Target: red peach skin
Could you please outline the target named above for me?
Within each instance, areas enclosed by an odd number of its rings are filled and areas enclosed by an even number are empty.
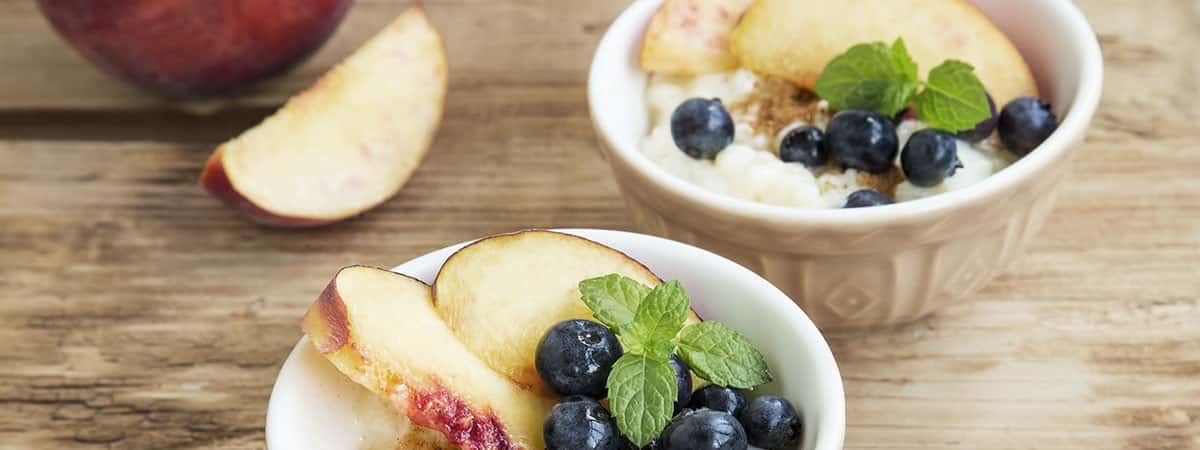
[[[552,397],[538,395],[513,383],[487,366],[457,339],[434,310],[430,288],[417,280],[381,269],[352,265],[339,271],[309,310],[301,324],[317,350],[350,379],[388,400],[394,409],[410,418],[414,423],[439,431],[450,441],[461,448],[474,450],[543,449],[542,422],[556,400]]]
[[[175,95],[202,95],[219,93],[255,82],[287,70],[317,49],[332,34],[352,4],[352,0],[38,0],[42,12],[63,37],[84,57],[110,74],[138,85]]]

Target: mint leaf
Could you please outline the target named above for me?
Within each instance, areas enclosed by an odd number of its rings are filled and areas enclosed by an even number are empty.
[[[675,400],[678,394],[674,371],[666,361],[650,358],[646,356],[626,353],[615,363],[607,381],[610,408],[621,432],[639,447],[644,446],[661,433],[671,417]]]
[[[615,330],[632,322],[639,305],[651,289],[632,279],[616,274],[612,274],[604,276],[588,279],[578,283],[583,303],[592,311],[595,318],[605,325]]]
[[[916,97],[916,112],[919,119],[932,127],[951,132],[956,132],[970,129],[989,117],[991,113],[984,86],[976,76],[971,65],[957,60],[948,60],[930,71],[924,89]]]
[[[893,91],[885,94],[893,97],[885,97],[885,102],[890,108],[880,112],[891,117],[907,106],[915,93],[919,84],[918,67],[910,55],[902,38],[897,38],[890,50],[894,70],[901,75],[901,81]]]
[[[897,39],[891,48],[880,42],[856,45],[832,60],[824,69],[815,86],[815,92],[829,103],[830,107],[836,110],[857,109],[871,110],[890,117],[905,107],[918,86],[917,66],[908,53],[902,39]]]
[[[705,322],[687,326],[679,335],[679,354],[692,370],[702,378],[720,386],[747,389],[770,382],[772,377],[762,354],[750,344],[746,338],[731,328],[716,322]]]
[[[690,301],[678,281],[668,281],[660,284],[654,288],[642,300],[634,316],[633,321],[619,330],[627,351],[664,361],[669,357],[673,347],[672,341],[682,328],[687,316]]]
[[[895,72],[901,75],[901,79],[913,83],[909,90],[909,94],[915,92],[916,84],[918,80],[918,67],[915,61],[912,59],[902,38],[897,38],[893,43],[890,49],[891,61]],[[906,97],[904,103],[907,103],[908,98]]]

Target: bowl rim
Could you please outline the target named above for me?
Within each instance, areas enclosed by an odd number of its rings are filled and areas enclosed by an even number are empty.
[[[619,158],[639,176],[674,196],[708,207],[724,214],[748,220],[810,225],[874,227],[892,223],[911,223],[949,212],[968,205],[979,199],[994,197],[1002,192],[1014,190],[1067,155],[1073,145],[1082,139],[1099,104],[1103,81],[1103,59],[1097,38],[1086,18],[1072,1],[1038,0],[1056,15],[1056,21],[1067,25],[1063,30],[1077,53],[1082,54],[1078,85],[1066,116],[1054,133],[1038,147],[1006,168],[969,187],[914,200],[874,208],[830,209],[800,208],[760,203],[708,190],[672,174],[652,161],[637,148],[619,145],[609,114],[599,108],[606,93],[597,81],[606,64],[622,63],[619,58],[605,58],[610,53],[627,51],[628,45],[639,45],[645,26],[664,0],[636,0],[620,14],[603,35],[595,53],[589,70],[588,91],[589,111],[596,131],[611,157]]]
[[[819,429],[823,433],[815,437],[813,450],[841,450],[844,444],[846,419],[844,383],[836,361],[826,339],[805,312],[781,290],[759,275],[732,260],[695,246],[660,237],[624,231],[578,228],[558,228],[544,230],[572,235],[591,240],[624,253],[629,246],[614,245],[613,241],[633,241],[637,247],[660,246],[674,258],[690,261],[708,260],[727,268],[728,272],[722,276],[747,278],[761,287],[760,295],[747,296],[759,299],[765,314],[787,318],[789,325],[803,340],[800,344],[811,347],[817,360],[815,369],[820,373],[824,381],[817,384],[824,406],[820,411]],[[267,407],[265,425],[265,443],[272,449],[271,442],[279,442],[274,433],[288,432],[291,428],[285,422],[284,403],[276,394],[285,378],[295,376],[300,352],[308,337],[302,335],[285,359],[273,385]],[[411,275],[432,266],[436,277],[436,267],[458,250],[487,236],[436,249],[415,257],[390,269],[394,272]]]

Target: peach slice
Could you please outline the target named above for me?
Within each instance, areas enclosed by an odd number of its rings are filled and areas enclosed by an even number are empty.
[[[1005,35],[981,12],[965,0],[859,0],[853,1],[799,0],[758,0],[746,13],[733,32],[731,47],[743,65],[757,72],[784,78],[809,88],[813,87],[828,62],[854,45],[866,42],[881,41],[889,44],[899,37],[903,38],[922,75],[946,59],[954,58],[970,63],[997,104],[1002,105],[1019,96],[1037,96],[1037,85],[1024,59]]]
[[[546,330],[559,321],[578,318],[595,320],[590,311],[582,302],[577,283],[588,278],[617,273],[651,286],[659,284],[660,279],[639,262],[616,250],[593,241],[572,235],[540,230],[532,230],[485,238],[461,249],[444,263],[434,284],[435,306],[451,330],[466,346],[493,368],[523,386],[533,387],[540,392],[549,392],[540,379],[535,366],[536,347]],[[692,321],[699,321],[693,312]]]
[[[302,326],[317,350],[348,378],[389,401],[392,407],[419,425],[439,431],[452,443],[465,450],[543,449],[542,423],[554,402],[553,398],[539,395],[512,382],[490,368],[462,344],[450,331],[434,309],[430,288],[420,281],[381,269],[352,265],[339,271],[305,315]]]
[[[238,208],[260,223],[289,226],[319,225],[358,215],[390,198],[406,183],[428,150],[442,116],[447,85],[447,69],[442,40],[420,8],[413,8],[399,17],[357,51],[259,125],[218,147],[208,162],[199,182],[214,196]]]
[[[646,31],[641,54],[641,65],[643,69],[652,72],[682,75],[699,74],[731,70],[738,67],[738,61],[729,48],[730,36],[736,24],[753,0],[666,0],[652,19]]]

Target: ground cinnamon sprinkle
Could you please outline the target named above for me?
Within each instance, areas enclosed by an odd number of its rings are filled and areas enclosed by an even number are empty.
[[[857,175],[857,181],[860,186],[876,190],[894,198],[896,187],[905,180],[901,170],[897,167],[893,165],[889,171],[879,174],[874,174],[866,172],[859,172]]]
[[[785,127],[798,121],[811,123],[818,108],[819,98],[814,92],[800,87],[787,80],[770,77],[763,77],[748,98],[733,107],[737,110],[744,112],[753,111],[754,121],[751,125],[755,132],[772,136],[776,135]]]
[[[783,129],[796,122],[815,123],[819,110],[820,99],[814,92],[783,79],[764,76],[757,83],[753,92],[744,100],[732,106],[731,110],[738,114],[753,118],[751,125],[755,132],[769,136],[777,136]],[[893,165],[887,172],[877,174],[858,172],[856,181],[859,186],[876,190],[894,198],[896,187],[906,179],[901,170]],[[829,173],[842,173],[846,169],[831,161],[822,171]]]

